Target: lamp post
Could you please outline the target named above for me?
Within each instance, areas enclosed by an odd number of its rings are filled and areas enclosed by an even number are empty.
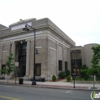
[[[72,73],[72,78],[74,82],[74,84],[73,88],[75,88],[75,82],[76,74]]]
[[[34,68],[33,73],[34,73],[33,76],[32,85],[36,85],[35,72],[36,72],[35,61],[35,57],[36,59],[35,55],[37,51],[36,48],[36,31],[35,33],[36,30],[31,26],[27,24],[26,23],[25,28],[22,29],[25,31],[29,31],[29,27],[28,29],[29,26],[32,30],[33,28],[34,34],[34,63],[33,66],[34,66],[33,70]]]

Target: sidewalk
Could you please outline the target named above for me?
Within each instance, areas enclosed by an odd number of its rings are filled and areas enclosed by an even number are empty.
[[[54,88],[67,89],[74,89],[87,90],[93,90],[95,89],[92,89],[93,85],[94,84],[86,83],[88,84],[84,83],[75,83],[75,89],[74,86],[73,82],[67,82],[63,81],[55,82],[47,82],[49,81],[43,82],[37,82],[36,81],[37,85],[31,85],[32,83],[32,81],[25,81],[24,79],[23,84],[19,84],[19,81],[16,81],[16,85],[14,80],[9,80],[9,83],[7,83],[7,80],[0,80],[0,84],[4,84],[15,85],[26,86],[30,86],[28,87],[32,86],[36,87],[49,88]],[[95,84],[96,89],[95,90],[99,90],[100,90],[100,84]]]

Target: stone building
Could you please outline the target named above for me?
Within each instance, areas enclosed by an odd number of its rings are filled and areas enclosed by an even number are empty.
[[[17,77],[23,77],[28,79],[32,77],[33,77],[34,71],[33,61],[34,51],[34,32],[30,27],[30,31],[27,32],[23,31],[23,27],[24,28],[26,23],[36,29],[36,49],[38,50],[39,54],[36,54],[36,66],[35,64],[36,71],[35,76],[45,76],[46,79],[51,79],[52,75],[58,75],[59,71],[65,71],[66,68],[70,69],[69,62],[68,54],[69,48],[74,47],[75,47],[75,42],[69,37],[61,30],[51,21],[47,18],[37,20],[33,18],[34,19],[22,20],[22,19],[19,21],[10,25],[8,26],[10,27],[5,27],[2,25],[0,25],[0,69],[2,69],[7,66],[5,66],[6,61],[9,54],[12,53],[15,59],[14,58],[14,63],[18,61],[19,65],[20,66],[16,67],[17,73]]]
[[[83,46],[77,46],[69,48],[68,53],[69,54],[68,57],[69,58],[68,62],[68,66],[71,66],[69,67],[72,74],[73,73],[74,73],[78,76],[80,76],[80,70],[83,64],[84,66],[84,64],[87,65],[90,69],[91,65],[91,61],[93,56],[93,50],[91,49],[93,46],[97,46],[99,44],[95,43],[90,43],[92,44],[87,44]]]
[[[83,46],[75,46],[75,42],[69,37],[60,29],[51,21],[47,18],[37,20],[34,18],[32,19],[25,20],[19,19],[21,20],[17,22],[12,24],[7,27],[3,25],[0,24],[0,69],[2,69],[6,68],[5,64],[8,56],[12,53],[14,58],[15,58],[13,63],[17,62],[18,64],[17,68],[16,66],[17,77],[22,77],[28,79],[30,79],[34,74],[34,31],[33,29],[29,27],[29,31],[27,32],[26,32],[22,29],[25,28],[26,23],[32,27],[36,29],[36,49],[38,52],[38,54],[36,54],[36,60],[35,67],[36,69],[35,74],[36,78],[38,76],[44,76],[46,79],[47,80],[51,79],[52,75],[54,75],[58,76],[59,72],[68,69],[71,71],[71,74],[75,73],[78,77],[80,74],[80,68],[85,64],[89,67],[91,67],[91,60],[93,55],[92,46],[94,46],[99,45],[95,43],[89,44],[87,44]],[[13,73],[12,72],[11,77],[13,77]],[[0,74],[4,74],[2,73],[0,73]]]

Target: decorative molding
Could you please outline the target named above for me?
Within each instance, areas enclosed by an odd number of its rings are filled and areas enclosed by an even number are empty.
[[[5,39],[3,39],[3,41],[0,43],[13,42],[13,41],[27,40],[27,39],[30,39],[32,41],[32,39],[34,40],[34,35],[33,35],[33,32],[32,33],[29,33],[24,35],[20,35],[21,36],[11,37],[11,38],[5,38]],[[37,32],[36,34],[38,34],[38,36],[35,37],[44,36],[45,34],[42,35],[39,35],[40,34],[42,33],[42,31]],[[32,38],[33,37],[33,38]]]
[[[54,42],[55,42],[57,41],[51,38],[49,36],[48,39]]]
[[[15,44],[15,41],[13,41],[12,44]]]
[[[4,43],[17,41],[24,40],[29,40],[33,41],[34,40],[34,36],[32,31],[31,33],[29,33],[22,35],[14,37],[7,38],[3,39],[4,40],[0,43],[3,44]],[[40,34],[44,32],[42,31],[37,32],[35,33],[39,35],[36,35],[36,39],[38,39],[42,38],[42,39],[47,37],[49,39],[53,41],[54,42],[55,42],[59,43],[68,48],[70,48],[70,45],[66,44],[68,43],[62,42],[60,41],[58,37],[57,39],[52,36],[49,34],[48,33],[42,34]]]
[[[42,46],[38,46],[35,48],[39,49],[43,47]]]
[[[36,24],[37,30],[41,28],[41,29],[46,28],[50,28],[48,29],[55,32],[53,33],[55,33],[63,38],[63,39],[68,41],[71,45],[75,46],[75,42],[69,37],[60,29],[56,26],[54,26],[56,25],[52,23],[50,24],[48,20],[48,26],[47,24],[43,24],[41,23],[38,27]],[[19,24],[21,25],[12,26],[11,29],[12,31],[15,30],[19,29],[24,28],[25,24]],[[10,34],[6,33],[8,34],[4,34],[1,35],[2,38],[2,35],[3,35],[4,38],[4,36],[13,35],[11,34]],[[14,34],[18,33],[16,32],[14,32],[16,33],[12,32]],[[19,34],[21,31],[18,32]],[[29,21],[29,23],[30,23],[30,22]],[[45,23],[45,22],[44,21],[44,23]],[[41,26],[40,27],[40,25],[41,25]]]
[[[62,42],[48,34],[48,36],[50,40],[55,41],[56,41],[61,44],[68,48],[70,48],[70,45],[67,44]],[[50,38],[51,38],[52,39],[50,39]]]
[[[7,45],[13,44],[10,42],[11,41],[7,42],[2,42],[1,44],[2,46]]]
[[[59,31],[56,30],[51,26],[48,27],[53,30],[53,31],[59,35],[64,39],[68,41],[70,42],[68,43],[70,43],[74,46],[75,46],[75,42],[69,37],[61,30]],[[58,29],[59,29],[59,28],[58,27]]]
[[[31,34],[27,35],[29,34],[26,35],[22,35],[14,37],[3,39],[4,42],[9,41],[9,40],[12,41],[25,40],[31,38],[27,36],[31,36],[32,38]],[[32,33],[32,35],[33,35],[33,34]],[[27,37],[27,38],[26,39],[26,37]]]
[[[26,41],[31,41],[31,39],[27,39],[24,41],[28,42]]]
[[[4,52],[8,52],[6,51],[1,51]]]
[[[57,51],[57,49],[50,47],[51,50]]]
[[[40,34],[36,36],[36,39],[44,39],[48,37],[48,35],[46,34]],[[34,39],[34,38],[35,37],[31,38],[31,41],[35,40]]]
[[[27,36],[27,38],[33,37],[34,37],[34,36],[33,32],[29,33],[23,35],[15,36],[8,38],[3,39],[3,41],[7,41],[11,40],[16,41],[17,39],[21,39],[21,41],[24,37],[25,40]],[[41,34],[43,32],[41,31],[37,32],[35,33],[37,34]]]

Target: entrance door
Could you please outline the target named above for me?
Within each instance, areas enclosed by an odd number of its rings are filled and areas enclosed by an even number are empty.
[[[80,68],[76,67],[73,67],[72,69],[72,73],[73,73],[78,76],[80,75]]]
[[[26,57],[25,57],[21,59],[19,63],[18,72],[18,74],[19,72],[18,77],[24,77],[26,73]]]
[[[22,73],[21,77],[24,77],[26,73],[26,63],[22,63],[21,66],[21,75]]]
[[[18,77],[24,77],[26,73],[26,57],[27,45],[26,41],[21,42],[23,43],[19,42],[17,43],[18,49],[18,60],[19,64],[18,71]]]

